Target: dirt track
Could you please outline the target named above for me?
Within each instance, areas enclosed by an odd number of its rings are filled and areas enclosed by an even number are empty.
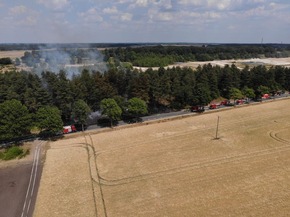
[[[108,216],[112,217],[149,216],[249,216],[287,216],[290,212],[290,126],[289,122],[290,116],[289,105],[290,99],[240,108],[236,108],[215,113],[194,116],[177,120],[128,128],[95,134],[54,142],[48,151],[37,204],[35,216],[46,217],[61,213],[61,216]],[[220,121],[219,139],[214,141],[217,117],[220,116]],[[86,143],[93,145],[94,149],[86,147]],[[95,151],[95,158],[91,155],[91,150]]]

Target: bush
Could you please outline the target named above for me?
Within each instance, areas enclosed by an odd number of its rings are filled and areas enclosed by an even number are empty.
[[[12,60],[10,58],[6,57],[4,58],[0,58],[0,65],[8,65],[12,64]]]
[[[20,159],[24,157],[30,153],[30,150],[29,149],[25,149],[21,155],[20,154],[18,158]]]
[[[5,160],[9,160],[14,159],[20,156],[24,157],[23,156],[24,150],[21,148],[17,146],[13,146],[13,147],[7,149],[4,153],[4,155],[2,159]]]

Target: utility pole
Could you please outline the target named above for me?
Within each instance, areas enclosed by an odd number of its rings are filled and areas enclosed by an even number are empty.
[[[219,122],[220,117],[219,115],[217,121],[216,134],[215,138],[216,140],[219,139],[218,136]]]

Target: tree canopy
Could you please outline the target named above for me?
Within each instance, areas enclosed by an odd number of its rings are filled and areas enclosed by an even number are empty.
[[[78,123],[82,125],[82,131],[84,131],[84,124],[86,124],[88,117],[91,111],[90,107],[87,104],[84,100],[79,99],[74,103],[72,111],[72,117],[76,123]]]
[[[147,106],[146,102],[139,98],[135,97],[128,100],[127,108],[127,112],[132,115],[138,117],[142,115],[146,115],[148,113]]]
[[[253,98],[251,99],[255,98],[256,95],[255,94],[254,90],[251,88],[247,88],[249,87],[245,86],[242,91],[243,95],[248,98]]]
[[[163,67],[176,62],[197,61],[226,60],[224,59],[241,59],[258,58],[262,56],[269,57],[288,57],[290,48],[287,45],[279,47],[271,44],[260,46],[262,45],[246,44],[224,44],[220,45],[208,45],[200,46],[196,45],[182,46],[159,45],[153,46],[120,47],[118,48],[109,48],[104,50],[105,59],[115,58],[122,62],[131,62],[133,65],[143,67]]]
[[[106,99],[103,99],[101,102],[100,107],[103,115],[105,115],[109,117],[111,123],[111,127],[113,127],[113,121],[119,120],[122,114],[122,110],[121,109],[118,105],[114,99],[110,98]]]
[[[0,104],[0,140],[8,140],[16,137],[20,137],[29,134],[32,126],[32,118],[26,106],[24,105],[19,101],[15,99],[11,99],[13,100],[8,100]]]
[[[49,69],[30,72],[25,71],[17,72],[12,68],[5,72],[0,74],[0,103],[16,100],[28,110],[28,114],[34,116],[42,108],[47,106],[58,108],[62,123],[72,124],[76,118],[83,123],[88,111],[83,104],[77,105],[81,101],[86,103],[91,110],[98,113],[102,110],[103,114],[110,118],[111,123],[126,116],[121,116],[122,110],[138,116],[143,115],[145,105],[149,114],[178,110],[194,105],[206,105],[215,99],[222,97],[227,99],[244,97],[253,98],[260,98],[265,93],[276,93],[290,90],[290,68],[278,66],[269,67],[264,65],[250,66],[241,69],[233,64],[223,67],[206,64],[197,68],[166,67],[142,69],[133,69],[131,65],[153,65],[159,62],[162,66],[170,62],[232,58],[244,58],[266,56],[281,56],[290,51],[289,47],[282,48],[273,46],[230,45],[218,46],[164,46],[128,47],[103,50],[108,69],[101,72],[97,69],[80,68],[73,73],[66,67],[58,72],[53,72]],[[41,57],[49,51],[41,51],[24,52],[23,62],[34,67],[42,63]],[[68,49],[68,53],[72,60],[59,60],[63,63],[69,62],[74,64],[82,61],[77,58],[86,58],[90,52],[73,49]],[[1,124],[1,129],[7,131],[7,135],[2,137],[9,138],[10,127],[4,129],[5,124]],[[135,98],[142,100],[142,105],[129,101]],[[115,102],[107,102],[108,99],[115,99]],[[130,108],[127,108],[128,102],[132,103]],[[22,134],[29,129],[23,128]],[[50,63],[57,61],[53,57]],[[7,117],[8,111],[2,114]],[[43,125],[43,129],[50,128]]]
[[[241,91],[237,88],[232,88],[231,87],[230,92],[229,94],[231,99],[235,99],[234,100],[243,98],[243,95]]]
[[[41,108],[36,112],[35,119],[35,123],[39,128],[47,134],[50,135],[54,135],[62,131],[63,127],[63,123],[61,118],[61,114],[59,109],[56,107],[46,106]]]

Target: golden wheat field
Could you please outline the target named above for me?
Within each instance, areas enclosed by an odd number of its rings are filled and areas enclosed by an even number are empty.
[[[76,137],[50,143],[46,155],[34,216],[41,217],[55,216],[140,217],[228,216],[266,216],[285,217],[290,215],[290,99],[286,99],[249,106],[239,107],[216,112],[194,115],[179,119],[157,123],[151,123],[115,129],[104,132],[87,132]],[[218,115],[220,119],[218,135],[219,139],[215,139]]]

